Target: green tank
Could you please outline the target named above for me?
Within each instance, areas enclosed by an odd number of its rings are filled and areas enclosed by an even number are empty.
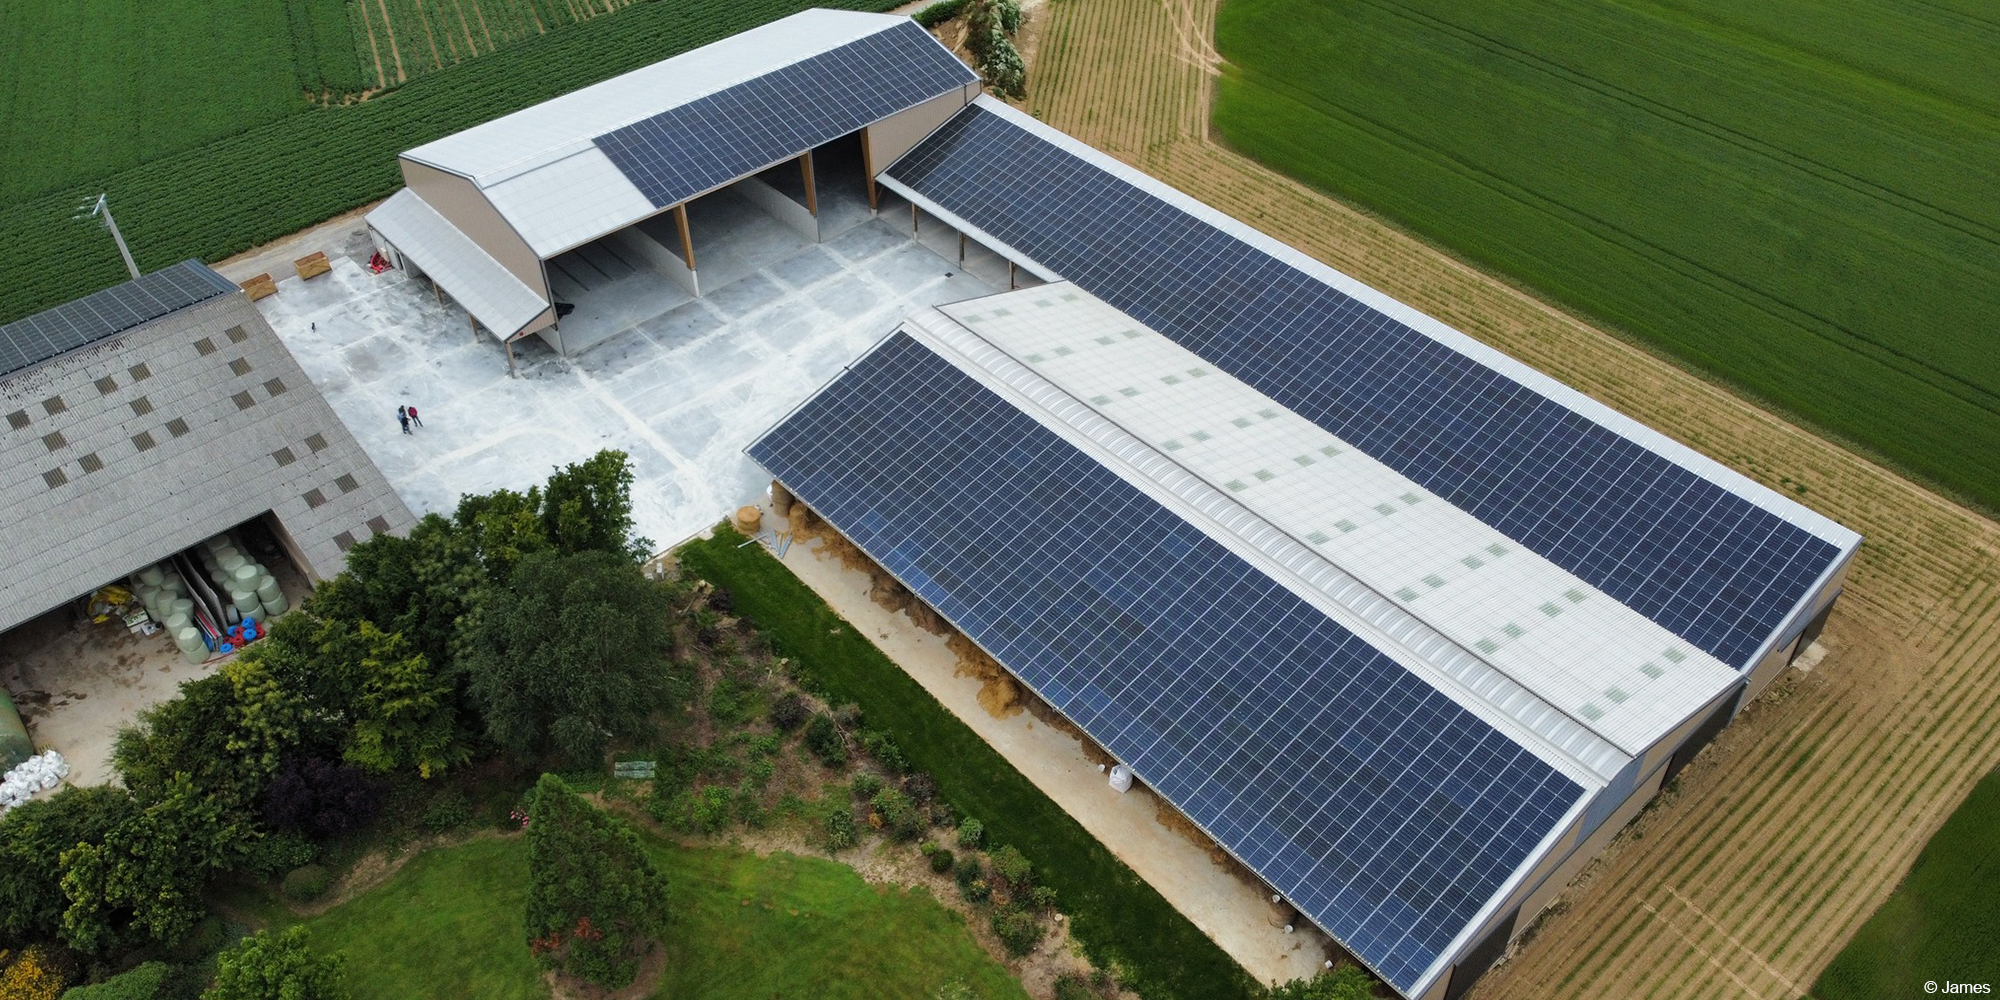
[[[4,689],[0,689],[0,773],[10,770],[33,755],[34,749],[24,724],[15,705]]]

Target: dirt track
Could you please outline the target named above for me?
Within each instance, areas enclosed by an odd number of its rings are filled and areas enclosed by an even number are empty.
[[[1592,867],[1562,913],[1550,916],[1530,943],[1483,982],[1474,997],[1786,998],[1798,996],[1900,880],[1930,835],[2000,754],[2000,527],[1381,223],[1217,146],[1208,136],[1208,106],[1219,61],[1212,44],[1217,0],[1053,0],[1033,20],[1030,106],[1045,120],[1624,411],[1863,532],[1868,539],[1823,641],[1831,652],[1812,672],[1785,677],[1681,777],[1679,791],[1650,810]]]

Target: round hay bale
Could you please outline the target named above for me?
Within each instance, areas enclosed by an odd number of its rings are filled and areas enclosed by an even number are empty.
[[[734,516],[734,524],[737,530],[745,535],[754,535],[760,530],[762,513],[757,506],[747,505],[738,508]]]

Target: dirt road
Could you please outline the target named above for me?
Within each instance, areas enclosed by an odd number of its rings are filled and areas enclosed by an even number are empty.
[[[1521,952],[1482,983],[1475,997],[1780,998],[1798,996],[1905,873],[1929,836],[2000,755],[2000,527],[1382,223],[1219,147],[1208,136],[1208,106],[1220,60],[1212,46],[1217,0],[1055,0],[1031,25],[1030,105],[1043,119],[1610,404],[1864,533],[1868,538],[1826,636],[1828,656],[1810,671],[1783,679],[1682,776],[1677,793],[1644,815],[1588,873],[1563,912],[1551,915]]]

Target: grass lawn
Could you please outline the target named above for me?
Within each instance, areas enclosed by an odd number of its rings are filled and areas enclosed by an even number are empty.
[[[1149,1000],[1215,1000],[1256,996],[1259,988],[1223,951],[864,637],[845,622],[760,546],[738,547],[744,538],[725,525],[712,538],[690,542],[679,550],[682,567],[732,591],[736,609],[769,638],[777,651],[801,661],[814,684],[829,691],[835,701],[859,704],[870,726],[890,732],[914,767],[929,772],[961,813],[982,819],[993,845],[1012,844],[1034,863],[1041,881],[1058,889],[1060,907],[1073,918],[1072,931],[1099,964],[1121,968],[1121,977]]]
[[[756,1000],[809,996],[826,1000],[929,996],[946,979],[962,979],[983,1000],[1028,1000],[1020,984],[973,940],[960,917],[925,893],[873,887],[846,865],[819,858],[778,855],[766,858],[724,847],[681,847],[642,832],[642,841],[669,881],[678,917],[671,934],[666,974],[654,995],[665,1000]],[[521,1000],[549,996],[523,941],[522,921],[527,879],[527,843],[518,838],[482,840],[425,852],[412,859],[384,885],[308,921],[314,948],[345,953],[354,1000],[416,997]]]
[[[1899,4],[1884,0],[1579,0],[1554,5],[1524,0],[1229,0],[1220,11],[1216,43],[1229,64],[1219,86],[1214,124],[1233,147],[1306,182],[1383,214],[1421,235],[1635,336],[1992,510],[2000,505],[2000,356],[1991,346],[2000,293],[2000,23],[1987,4]]]
[[[1983,779],[1931,840],[1900,887],[1835,958],[1814,986],[1811,996],[1823,1000],[1880,1000],[1923,997],[1925,981],[2000,984],[2000,885],[2000,772]]]

